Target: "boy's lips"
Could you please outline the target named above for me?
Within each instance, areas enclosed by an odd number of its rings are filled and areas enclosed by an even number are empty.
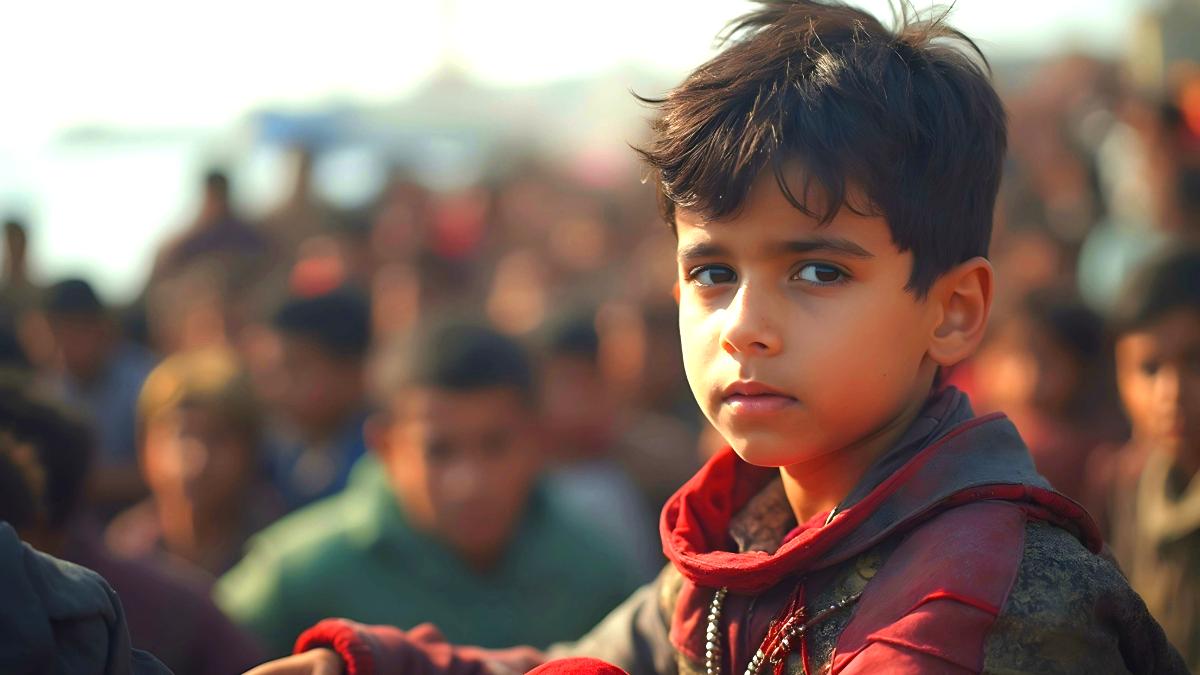
[[[758,415],[774,413],[797,403],[797,399],[771,386],[752,381],[738,381],[726,387],[722,392],[722,403],[727,406],[734,415]]]

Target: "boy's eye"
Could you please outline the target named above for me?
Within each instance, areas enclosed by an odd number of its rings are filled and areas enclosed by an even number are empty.
[[[833,265],[825,263],[809,263],[800,268],[793,278],[813,284],[821,286],[835,284],[844,281],[847,276],[842,270]]]
[[[1147,376],[1153,376],[1157,374],[1161,364],[1155,360],[1148,361],[1145,361],[1140,364],[1140,368],[1143,374]]]
[[[706,287],[722,284],[727,284],[736,281],[736,273],[729,267],[722,265],[704,265],[693,268],[689,271],[687,276],[689,281],[699,286]]]

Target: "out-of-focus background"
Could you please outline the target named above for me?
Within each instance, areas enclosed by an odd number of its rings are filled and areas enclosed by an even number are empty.
[[[567,164],[597,181],[627,175],[634,164],[623,143],[641,138],[645,114],[627,93],[659,94],[713,53],[713,38],[729,18],[747,10],[748,2],[617,1],[582,8],[544,0],[505,3],[465,0],[400,3],[392,7],[352,0],[333,9],[301,9],[288,2],[211,3],[202,11],[171,13],[138,0],[122,0],[98,8],[50,3],[5,8],[3,18],[12,31],[0,47],[0,87],[8,101],[0,134],[0,205],[29,219],[38,278],[86,274],[111,302],[128,302],[142,289],[157,250],[190,215],[199,197],[195,179],[209,164],[227,168],[236,183],[235,199],[249,217],[263,215],[293,188],[288,146],[301,143],[317,151],[313,191],[336,207],[365,210],[378,200],[393,171],[402,170],[438,192],[460,190],[513,163],[514,154]],[[1076,93],[1055,85],[1085,78],[1083,70],[1129,64],[1143,86],[1161,86],[1170,63],[1197,49],[1186,18],[1196,11],[1190,2],[1126,0],[990,3],[965,0],[954,8],[954,23],[982,43],[997,67],[999,83],[1012,94],[1038,87],[1063,99]],[[870,0],[862,6],[886,16],[887,2]]]
[[[442,616],[415,568],[466,589],[438,623],[458,642],[543,644],[575,636],[660,565],[653,514],[719,443],[697,411],[683,378],[673,300],[673,242],[630,146],[643,141],[651,113],[630,94],[660,95],[715,52],[717,32],[751,3],[611,0],[603,3],[460,0],[396,3],[344,0],[333,5],[214,0],[181,10],[142,0],[22,3],[1,9],[0,215],[5,221],[0,347],[29,390],[65,402],[86,424],[91,468],[83,501],[38,536],[64,558],[82,548],[112,564],[133,598],[134,643],[155,649],[180,672],[227,672],[287,650],[297,631],[328,614],[402,624]],[[1131,432],[1119,406],[1104,321],[1130,271],[1154,249],[1200,226],[1200,0],[958,0],[950,22],[980,42],[1010,113],[1010,150],[991,254],[1000,280],[991,337],[977,358],[952,375],[982,410],[1005,409],[1021,427],[1044,473],[1069,495],[1090,504],[1106,493],[1083,469],[1097,448],[1120,448]],[[474,357],[504,363],[508,337],[529,351],[534,402],[505,417],[530,416],[539,467],[498,494],[443,501],[446,485],[432,478],[451,447],[483,467],[488,443],[451,438],[472,425],[514,435],[494,413],[505,401],[450,400],[443,445],[428,441],[418,458],[357,461],[386,440],[389,394],[375,395],[391,348],[446,314],[473,316],[496,333],[460,337],[436,384]],[[573,526],[594,533],[618,554],[592,571],[613,580],[593,607],[540,607],[528,617],[499,609],[537,594],[534,576],[495,565],[516,548],[560,545]],[[246,637],[243,655],[206,666],[190,656],[180,630],[161,631],[162,594],[137,590],[157,573],[171,589],[181,575],[202,616]],[[455,539],[473,515],[509,507],[513,516]],[[520,387],[517,363],[499,380],[466,383],[481,392]],[[204,603],[217,578],[217,602],[236,627]],[[412,484],[398,511],[388,490]],[[887,2],[870,0],[859,5],[886,17]],[[499,531],[491,551],[470,548]],[[387,506],[359,496],[386,493]]]

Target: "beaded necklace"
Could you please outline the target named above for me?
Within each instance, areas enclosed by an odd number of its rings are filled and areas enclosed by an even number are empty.
[[[819,611],[810,618],[806,617],[803,588],[801,583],[782,615],[772,621],[762,644],[750,660],[745,671],[745,675],[757,675],[765,663],[770,662],[776,675],[781,673],[787,656],[804,637],[809,629],[832,614],[846,607],[859,599],[863,592],[854,593]],[[722,675],[722,639],[720,623],[724,601],[727,594],[727,588],[720,588],[715,592],[707,619],[705,662],[706,675]]]

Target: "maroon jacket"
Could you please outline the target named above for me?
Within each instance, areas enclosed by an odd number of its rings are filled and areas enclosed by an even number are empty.
[[[491,651],[448,646],[430,625],[409,632],[336,620],[322,622],[299,638],[297,650],[329,645],[344,657],[350,674],[495,673],[523,672],[553,656],[593,656],[635,673],[704,673],[709,609],[718,588],[727,588],[719,628],[723,673],[742,673],[772,624],[798,596],[812,624],[781,667],[788,673],[1187,673],[1183,663],[1112,562],[1100,554],[1101,540],[1083,508],[1054,491],[1036,471],[1014,427],[1000,414],[973,419],[966,397],[952,389],[933,397],[903,440],[874,466],[833,515],[796,527],[776,472],[749,466],[728,450],[716,456],[666,504],[660,526],[665,551],[671,563],[655,583],[639,591],[578,643],[553,647],[546,655],[526,649]]]

